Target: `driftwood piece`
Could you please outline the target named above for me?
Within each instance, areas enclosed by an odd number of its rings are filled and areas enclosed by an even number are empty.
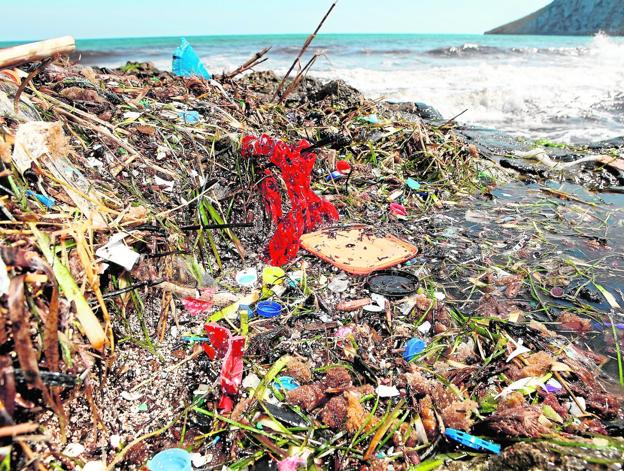
[[[33,62],[70,53],[75,50],[75,41],[73,37],[69,36],[57,38],[42,41],[25,44],[4,49],[0,49],[0,69],[18,66],[29,62]]]

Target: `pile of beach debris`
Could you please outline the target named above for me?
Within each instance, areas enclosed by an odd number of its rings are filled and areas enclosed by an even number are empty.
[[[624,447],[622,395],[599,369],[610,358],[553,331],[521,303],[538,296],[534,311],[547,311],[537,272],[487,267],[487,260],[463,282],[483,295],[475,307],[443,284],[455,275],[432,270],[436,261],[423,258],[428,252],[440,259],[447,243],[431,235],[430,221],[473,193],[491,195],[496,169],[455,135],[452,122],[426,123],[416,115],[366,98],[347,84],[299,77],[280,93],[280,79],[268,72],[214,78],[177,76],[143,63],[130,63],[118,70],[56,62],[26,66],[0,77],[0,345],[0,429],[2,469],[140,469],[205,469],[432,469],[449,461],[496,455],[492,466],[508,467],[528,439],[548,443],[547,451],[564,455],[582,449],[584,463],[621,464]],[[620,323],[611,317],[611,351],[622,369]],[[565,319],[574,332],[590,332],[592,324],[569,309]],[[469,270],[470,261],[464,259],[449,271]],[[610,308],[620,308],[613,295],[605,290]],[[486,215],[472,212],[473,221],[487,222]]]

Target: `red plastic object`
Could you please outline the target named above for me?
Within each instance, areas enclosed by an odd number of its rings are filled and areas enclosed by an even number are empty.
[[[271,215],[272,221],[277,224],[282,215],[282,199],[279,190],[279,185],[274,175],[267,168],[265,171],[266,178],[261,181],[260,190],[264,199],[267,212]]]
[[[397,203],[392,203],[389,205],[389,209],[392,214],[399,216],[407,216],[407,212],[406,208],[402,205]]]
[[[336,166],[336,170],[343,174],[349,174],[351,171],[351,165],[345,160],[341,160],[337,162]]]
[[[231,336],[229,329],[220,326],[216,324],[207,324],[203,327],[209,339],[210,339],[210,343],[202,342],[202,347],[211,360],[214,360],[217,356],[218,352],[220,357],[226,354],[229,347],[229,343]]]
[[[211,360],[223,356],[223,361],[220,373],[220,386],[225,395],[236,395],[242,382],[243,370],[243,350],[245,343],[245,338],[241,336],[233,336],[229,330],[216,324],[206,324],[204,328],[210,343],[204,342],[202,347]],[[224,398],[221,399],[222,409],[229,409],[228,405],[232,406],[232,401]]]
[[[303,139],[294,147],[264,134],[259,137],[245,135],[241,144],[241,155],[248,157],[268,157],[269,163],[274,164],[281,172],[281,176],[286,186],[286,190],[290,203],[291,211],[286,214],[282,213],[282,200],[276,176],[269,169],[265,169],[265,177],[260,186],[267,210],[271,215],[273,222],[277,223],[277,228],[267,247],[268,259],[273,266],[283,266],[296,256],[302,235],[317,228],[325,220],[339,220],[339,214],[334,206],[314,193],[311,188],[311,175],[316,159],[316,153],[303,151],[312,145]]]

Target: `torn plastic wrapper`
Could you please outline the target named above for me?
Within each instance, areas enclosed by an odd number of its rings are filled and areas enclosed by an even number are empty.
[[[180,44],[173,53],[172,70],[175,75],[186,77],[198,76],[210,80],[212,76],[205,67],[201,60],[190,44],[186,39],[182,38]]]
[[[138,253],[126,246],[123,241],[129,234],[120,232],[112,236],[107,243],[96,251],[96,256],[121,266],[128,271],[131,271],[140,256]]]
[[[245,338],[241,336],[233,336],[229,330],[216,324],[206,324],[205,329],[209,342],[202,343],[202,347],[211,360],[223,356],[223,361],[220,374],[220,383],[223,393],[227,395],[236,395],[242,382],[243,370],[243,350],[245,343]],[[231,410],[232,401],[222,398],[220,403],[222,409]]]

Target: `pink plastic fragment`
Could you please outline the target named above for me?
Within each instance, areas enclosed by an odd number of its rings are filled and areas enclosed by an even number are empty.
[[[402,205],[398,203],[392,203],[389,205],[389,209],[392,214],[396,216],[407,216],[407,212],[406,208]]]
[[[216,291],[214,287],[210,287],[201,289],[201,295],[199,298],[191,297],[186,297],[181,300],[186,310],[192,315],[196,315],[203,314],[207,312],[211,309],[213,305],[213,301],[212,299]]]
[[[302,467],[306,467],[307,463],[306,459],[299,457],[289,457],[279,462],[277,466],[279,471],[297,471],[298,468]]]
[[[337,329],[335,333],[335,337],[340,338],[344,338],[352,334],[353,334],[353,327],[349,326],[343,326],[338,329]]]
[[[282,201],[277,178],[270,169],[264,169],[265,176],[260,186],[267,210],[277,227],[273,236],[266,249],[268,259],[273,266],[282,266],[294,258],[299,248],[300,239],[303,234],[315,229],[326,220],[339,220],[339,214],[334,206],[314,193],[311,188],[311,175],[316,159],[316,154],[312,152],[303,152],[312,145],[303,139],[296,146],[292,146],[263,134],[259,137],[245,135],[241,144],[241,155],[248,157],[268,157],[268,162],[274,165],[280,170],[282,179],[285,184],[291,210],[286,214],[282,214]]]
[[[190,314],[194,316],[199,315],[205,313],[211,309],[213,305],[212,300],[205,300],[200,298],[186,297],[181,300],[185,308]]]

